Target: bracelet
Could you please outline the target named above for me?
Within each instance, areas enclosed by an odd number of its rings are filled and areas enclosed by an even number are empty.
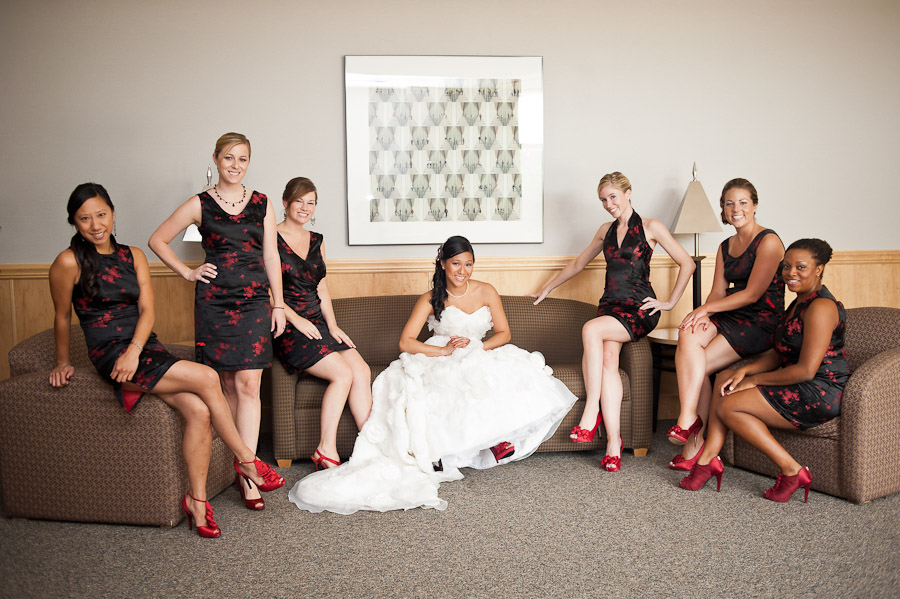
[[[129,343],[136,346],[142,351],[144,347],[140,344],[136,342],[132,341]]]
[[[276,309],[280,309],[284,310],[285,308],[281,306],[276,306],[272,308],[273,310]]]

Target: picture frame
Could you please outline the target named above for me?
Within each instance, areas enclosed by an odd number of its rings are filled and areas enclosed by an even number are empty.
[[[473,243],[539,243],[543,241],[543,110],[542,57],[436,56],[345,56],[347,200],[349,245],[439,244],[452,235],[464,235]]]

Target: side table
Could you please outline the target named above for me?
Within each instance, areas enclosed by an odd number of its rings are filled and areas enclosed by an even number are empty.
[[[646,336],[650,342],[653,365],[653,421],[652,430],[656,433],[658,415],[661,375],[662,371],[675,373],[675,354],[677,346],[679,328],[656,328]]]

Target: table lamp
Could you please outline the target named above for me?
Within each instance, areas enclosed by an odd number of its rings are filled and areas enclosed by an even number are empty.
[[[182,241],[191,242],[202,242],[202,237],[198,228],[195,224],[190,224],[185,230]],[[205,191],[213,187],[211,181],[212,177],[211,167],[208,165],[207,174],[207,182],[205,187],[201,191]]]
[[[692,173],[693,177],[687,188],[680,207],[675,219],[672,231],[673,235],[684,234],[694,234],[694,254],[692,258],[695,263],[695,270],[693,276],[693,307],[697,308],[701,303],[701,274],[700,263],[704,257],[699,255],[699,233],[721,232],[720,217],[715,213],[703,188],[697,177],[697,167],[695,162]]]

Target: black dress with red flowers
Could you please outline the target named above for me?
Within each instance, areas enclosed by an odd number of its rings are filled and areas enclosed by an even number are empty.
[[[326,269],[321,252],[323,237],[320,233],[310,232],[310,242],[307,256],[305,260],[293,251],[286,241],[279,234],[278,245],[281,262],[284,299],[285,303],[299,315],[313,323],[321,333],[322,339],[311,339],[297,331],[289,322],[283,334],[275,339],[275,353],[288,372],[296,374],[310,367],[332,352],[350,349],[347,345],[334,339],[328,329],[321,307],[321,302],[317,293],[318,284],[326,276]]]
[[[195,292],[195,344],[197,361],[210,366],[217,371],[231,371],[271,367],[271,315],[268,280],[263,259],[263,242],[264,220],[268,204],[267,196],[254,191],[243,210],[238,215],[229,215],[206,191],[198,195],[201,205],[201,223],[199,227],[206,256],[205,261],[217,266],[217,276],[208,283],[197,281]]]
[[[97,277],[99,292],[95,297],[86,296],[78,283],[74,286],[72,297],[73,305],[85,337],[89,358],[100,375],[114,386],[117,398],[129,412],[140,397],[124,399],[121,385],[110,378],[116,359],[129,348],[139,318],[138,303],[140,291],[131,248],[122,244],[117,244],[117,250],[111,254],[98,254],[100,266]],[[148,391],[153,389],[168,369],[179,360],[171,355],[152,332],[140,353],[138,367],[131,381],[140,388]]]
[[[629,332],[632,341],[646,335],[656,327],[660,318],[659,311],[651,316],[649,310],[639,310],[645,298],[656,298],[649,279],[652,249],[646,240],[641,217],[633,210],[621,248],[617,243],[618,219],[611,224],[604,239],[603,251],[607,266],[606,270],[605,289],[598,306],[598,316],[612,316],[621,322]]]
[[[734,310],[713,314],[709,318],[737,354],[743,358],[766,351],[772,347],[772,334],[784,311],[784,281],[777,271],[763,294],[753,303]],[[740,256],[734,257],[729,254],[729,242],[733,237],[724,240],[720,247],[723,257],[725,278],[730,285],[726,292],[726,297],[732,294],[746,289],[757,255],[758,248],[764,237],[769,234],[777,235],[772,229],[764,229],[753,240]]]
[[[842,305],[825,286],[814,292],[804,301],[798,304],[796,298],[791,305],[797,304],[791,317],[791,307],[785,312],[774,333],[774,349],[779,355],[782,368],[798,362],[802,345],[804,330],[803,315],[815,299],[826,298],[835,302],[839,315],[839,322],[832,332],[830,343],[822,362],[812,380],[784,386],[757,386],[765,399],[786,419],[802,430],[827,422],[839,415],[843,389],[850,375],[850,367],[845,355],[844,345],[846,313]]]

